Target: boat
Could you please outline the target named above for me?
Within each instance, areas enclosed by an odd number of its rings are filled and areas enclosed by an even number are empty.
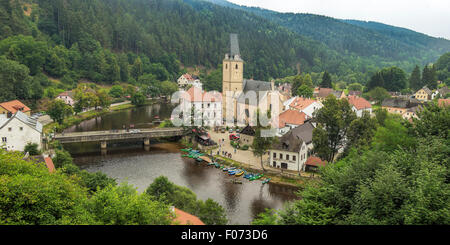
[[[194,159],[198,162],[202,162],[204,160],[200,158],[196,158]]]
[[[263,174],[259,174],[255,176],[254,175],[251,179],[250,177],[250,181],[256,180],[261,178],[265,175]]]
[[[181,149],[181,151],[185,152],[189,152],[193,149],[192,148],[188,148],[186,149]]]
[[[267,178],[261,182],[263,183],[261,184],[265,184],[269,182],[270,182],[271,178]]]
[[[239,177],[240,176],[244,174],[244,171],[241,170],[241,171],[235,174],[235,176]]]
[[[235,171],[228,171],[229,176],[230,175],[233,175],[237,172]]]

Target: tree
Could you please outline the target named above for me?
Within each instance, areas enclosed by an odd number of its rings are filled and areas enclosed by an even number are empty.
[[[422,83],[424,85],[425,85],[430,89],[436,89],[437,85],[437,80],[436,67],[433,65],[426,65],[423,70]]]
[[[349,91],[363,91],[363,86],[359,83],[353,83],[349,85],[348,88]]]
[[[40,151],[38,149],[38,144],[34,143],[30,143],[26,144],[26,145],[24,149],[24,152],[28,152],[31,156],[39,155],[40,153]]]
[[[329,162],[333,162],[336,154],[338,150],[346,146],[347,142],[347,134],[352,121],[356,119],[356,114],[352,110],[347,100],[346,99],[340,100],[336,99],[333,95],[329,95],[323,103],[324,106],[315,113],[315,119],[318,125],[313,131],[313,140],[314,150],[319,157]]]
[[[29,91],[23,91],[23,89],[19,89],[19,87],[25,88],[23,85],[25,81],[29,81],[29,70],[26,66],[19,63],[15,61],[9,60],[1,56],[0,57],[0,85],[2,88],[0,91],[0,101],[7,101],[19,98],[24,96],[24,94],[19,94],[22,90],[26,95]]]
[[[387,91],[387,90],[381,87],[375,87],[367,93],[366,92],[365,97],[367,97],[371,100],[374,100],[378,103],[376,104],[381,104],[384,99],[392,97],[391,96]]]
[[[296,93],[296,95],[306,98],[311,98],[313,96],[313,92],[314,92],[312,88],[306,85],[301,85],[298,89]]]
[[[367,90],[369,91],[377,87],[379,87],[384,88],[385,84],[383,76],[381,72],[376,72],[370,79],[369,83],[367,85]]]
[[[73,110],[72,107],[66,104],[61,100],[57,99],[52,102],[51,102],[47,111],[47,114],[56,122],[62,125],[64,118],[73,114]]]
[[[261,135],[261,130],[263,130],[259,127],[257,127],[255,131],[255,136],[252,145],[252,151],[255,156],[260,157],[261,168],[265,171],[263,163],[263,155],[265,155],[272,145],[275,139],[272,137],[265,137]]]
[[[109,92],[109,95],[114,98],[121,98],[123,96],[124,92],[122,86],[118,85],[113,85],[115,86],[112,86]]]
[[[96,91],[96,95],[98,99],[99,105],[104,109],[109,108],[111,104],[111,100],[109,96],[107,91],[104,89],[98,89],[100,90]]]
[[[376,130],[378,125],[377,122],[377,118],[372,118],[369,112],[364,111],[361,117],[356,119],[351,122],[347,135],[348,141],[346,149],[355,148],[361,148],[369,145],[371,142]]]
[[[134,62],[133,66],[131,68],[131,75],[137,80],[143,73],[143,67],[142,60],[138,56]]]
[[[141,92],[138,92],[134,93],[131,97],[131,102],[133,105],[140,106],[144,104],[145,104],[146,98]]]
[[[332,80],[330,74],[326,71],[325,71],[322,78],[322,83],[321,81],[320,87],[325,88],[332,88]]]
[[[415,91],[416,91],[423,87],[422,81],[421,74],[419,66],[416,65],[412,73],[411,74],[409,81],[410,87],[412,89]]]
[[[165,81],[161,83],[161,91],[162,95],[167,96],[170,100],[171,95],[177,91],[178,91],[178,87],[176,83],[168,81]]]

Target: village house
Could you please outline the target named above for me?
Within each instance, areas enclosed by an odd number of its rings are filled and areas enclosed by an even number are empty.
[[[443,87],[436,90],[432,93],[432,99],[439,98],[444,98],[450,93],[450,89],[446,86]]]
[[[313,146],[312,137],[313,139],[313,131],[316,126],[316,123],[313,123],[311,119],[308,119],[301,125],[291,130],[294,134],[301,138],[305,143],[307,147],[308,157],[312,151],[314,147]]]
[[[326,166],[326,161],[323,160],[316,156],[309,156],[305,164],[305,171],[316,171],[319,167],[323,167]]]
[[[331,88],[315,88],[313,95],[319,102],[323,102],[326,98],[328,96],[331,94],[332,94],[338,99],[346,98],[346,96],[344,92],[342,91],[336,91]]]
[[[292,85],[291,83],[283,83],[278,86],[278,91],[285,94],[290,95],[291,95]]]
[[[202,89],[202,84],[198,77],[187,73],[180,76],[177,81],[179,89],[180,88],[185,88],[189,86],[190,85],[197,88]]]
[[[31,115],[31,109],[18,100],[14,100],[12,101],[0,103],[0,115],[5,115],[8,117],[10,117],[18,111],[19,111],[29,116]]]
[[[367,111],[370,115],[372,112],[372,105],[368,101],[361,97],[357,96],[350,95],[349,97],[348,95],[348,101],[351,106],[353,111],[355,112],[358,117],[362,117],[364,111]]]
[[[248,145],[252,145],[253,143],[254,137],[256,132],[255,131],[250,125],[248,125],[245,127],[239,132],[240,136],[240,141],[244,144]]]
[[[281,137],[278,142],[273,145],[269,152],[270,156],[270,160],[269,163],[271,167],[284,169],[296,171],[304,171],[306,159],[307,159],[307,147],[305,142],[297,135],[292,131],[291,131]]]
[[[304,124],[305,120],[309,118],[304,112],[301,112],[296,110],[288,109],[280,114],[278,119],[279,121],[279,125],[277,133],[279,137],[283,135],[292,129]]]
[[[427,101],[431,100],[432,96],[432,91],[426,86],[424,86],[424,87],[420,89],[415,93],[414,97],[419,100],[422,101]]]
[[[406,113],[407,113],[408,109],[415,107],[421,104],[419,100],[415,99],[408,99],[392,98],[388,98],[382,101],[382,109],[386,109],[389,113],[398,114],[402,116]]]
[[[42,144],[42,124],[36,120],[32,119],[27,115],[20,111],[18,111],[9,118],[4,114],[0,114],[0,136],[1,140],[2,148],[11,151],[24,151],[25,146],[29,143],[33,144],[34,143],[38,144],[38,149],[40,149]]]
[[[308,118],[312,118],[315,111],[319,110],[323,107],[322,103],[313,99],[306,98],[300,97],[296,97],[286,108],[286,110],[296,110],[300,112],[304,112],[308,117]]]
[[[411,120],[409,119],[416,118],[416,119],[418,118],[417,113],[422,107],[419,105],[417,106],[411,107],[406,109],[406,112],[402,114],[402,118],[406,119],[407,120]]]
[[[75,97],[73,92],[71,91],[66,91],[64,92],[59,94],[56,98],[56,99],[60,99],[64,101],[66,105],[74,106],[75,102]]]
[[[222,98],[220,93],[216,91],[207,92],[194,86],[187,90],[188,95],[185,99],[192,104],[194,110],[197,110],[201,111],[204,121],[205,125],[216,126],[222,125]]]

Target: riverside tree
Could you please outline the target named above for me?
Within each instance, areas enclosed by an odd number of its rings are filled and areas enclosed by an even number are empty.
[[[61,100],[57,99],[52,102],[51,102],[47,111],[47,113],[53,120],[59,124],[62,124],[65,118],[73,114],[73,110],[72,107],[66,104]]]

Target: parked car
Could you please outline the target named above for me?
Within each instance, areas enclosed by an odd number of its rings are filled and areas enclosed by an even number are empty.
[[[221,128],[220,131],[221,133],[225,133],[226,131],[226,129],[225,128]]]
[[[240,138],[240,136],[235,134],[230,134],[229,137],[230,140],[239,140]]]

